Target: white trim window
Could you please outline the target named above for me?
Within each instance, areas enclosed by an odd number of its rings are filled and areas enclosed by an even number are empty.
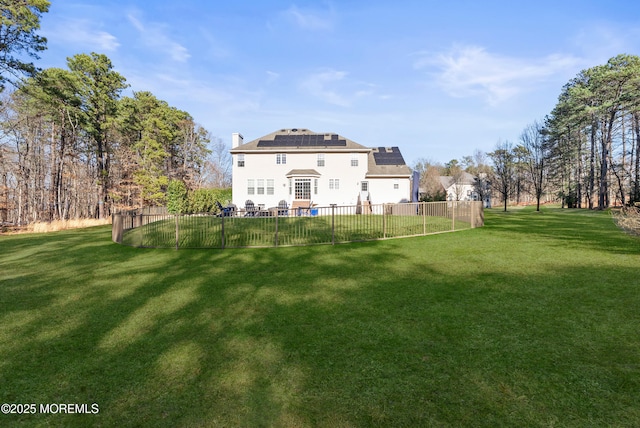
[[[339,179],[329,179],[329,189],[332,190],[339,190]]]
[[[247,182],[247,194],[250,195],[254,195],[255,193],[255,180],[253,179],[248,179]]]
[[[351,157],[351,166],[353,167],[357,167],[358,165],[358,155],[356,154],[352,154]]]
[[[257,179],[257,194],[260,195],[264,195],[265,193],[265,180],[263,179]]]
[[[241,153],[237,155],[237,167],[244,167],[245,165],[245,155]]]
[[[311,200],[311,178],[296,178],[294,183],[295,189],[295,200]]]
[[[287,163],[286,160],[286,153],[277,153],[276,156],[276,164],[280,165],[281,164],[283,165]]]
[[[314,195],[317,195],[318,193],[318,179],[316,179],[318,178],[314,179]]]
[[[317,166],[320,167],[324,167],[325,165],[325,155],[324,153],[321,153],[317,154]]]
[[[266,180],[267,184],[266,191],[267,191],[267,195],[274,195],[274,179],[268,179]]]

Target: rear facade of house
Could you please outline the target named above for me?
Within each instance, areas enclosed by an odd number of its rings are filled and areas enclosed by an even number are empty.
[[[411,182],[412,172],[406,164],[398,147],[366,147],[335,133],[318,133],[303,129],[292,128],[279,130],[246,143],[241,134],[233,134],[231,152],[233,160],[232,174],[233,178],[233,204],[242,209],[248,199],[261,208],[275,207],[283,200],[290,206],[297,204],[321,206],[338,205],[356,205],[359,201],[373,204],[406,202],[411,199]]]

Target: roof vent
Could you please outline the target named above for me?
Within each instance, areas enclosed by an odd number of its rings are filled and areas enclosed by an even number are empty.
[[[296,128],[291,129],[292,132],[296,132],[299,130]]]

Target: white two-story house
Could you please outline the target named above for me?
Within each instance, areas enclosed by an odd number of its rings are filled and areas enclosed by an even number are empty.
[[[360,201],[367,201],[372,204],[395,203],[410,200],[412,170],[406,165],[398,147],[366,147],[335,133],[317,133],[304,129],[282,129],[246,143],[241,134],[235,133],[232,137],[232,181],[233,203],[239,208],[244,207],[247,200],[262,208],[276,207],[283,200],[290,206],[307,204],[317,206],[342,205],[355,205]]]
[[[483,199],[483,204],[485,208],[491,208],[491,197],[490,186],[486,179],[478,181],[475,176],[463,171],[455,176],[440,176],[439,178],[443,189],[446,193],[448,201],[477,201]],[[484,186],[484,191],[480,192],[478,186]]]

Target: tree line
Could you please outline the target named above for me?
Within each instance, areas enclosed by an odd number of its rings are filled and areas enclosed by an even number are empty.
[[[499,141],[493,151],[487,154],[477,153],[460,161],[453,161],[444,166],[421,160],[415,167],[421,171],[421,185],[425,190],[425,198],[439,198],[438,191],[443,191],[434,177],[442,175],[456,176],[457,171],[452,164],[477,176],[476,189],[486,189],[486,179],[491,183],[493,197],[502,201],[506,211],[508,203],[535,202],[539,211],[541,200],[561,201],[563,207],[603,209],[613,206],[627,206],[640,203],[640,57],[623,54],[610,59],[607,63],[583,70],[563,87],[553,110],[542,121],[534,121],[525,127],[517,142]]]
[[[124,76],[118,73],[107,56],[98,53],[78,54],[67,59],[67,69],[53,68],[38,70],[33,64],[20,62],[12,56],[23,57],[25,53],[37,59],[37,53],[46,47],[46,40],[36,35],[41,14],[48,11],[49,2],[42,0],[11,0],[0,5],[3,19],[0,23],[0,49],[4,55],[0,58],[1,84],[11,83],[11,89],[3,90],[0,108],[0,223],[24,224],[40,221],[75,218],[106,218],[114,211],[164,203],[169,180],[180,180],[189,189],[230,186],[230,156],[224,144],[195,122],[189,113],[178,109],[144,91],[132,91],[132,96],[122,96],[129,87]]]

